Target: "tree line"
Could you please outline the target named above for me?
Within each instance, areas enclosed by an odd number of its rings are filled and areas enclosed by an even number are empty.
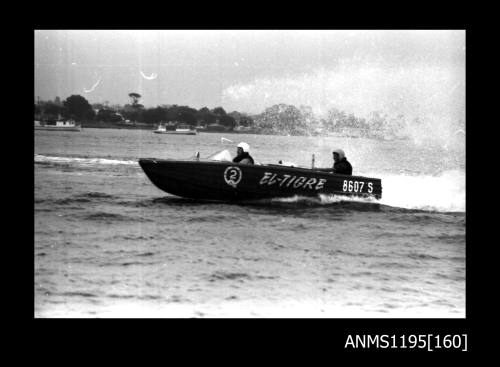
[[[254,126],[258,128],[261,132],[270,133],[276,133],[290,135],[322,135],[330,133],[338,133],[346,135],[350,134],[354,134],[360,137],[375,137],[383,134],[396,136],[401,132],[405,130],[405,119],[403,115],[393,117],[378,111],[373,112],[367,117],[358,117],[351,113],[349,114],[336,108],[331,108],[324,116],[318,116],[314,114],[311,107],[307,106],[300,106],[298,109],[296,106],[284,104],[278,104],[265,109],[262,113],[253,116],[254,120]]]
[[[141,95],[137,93],[130,93],[131,103],[123,105],[109,105],[109,103],[99,103],[91,104],[81,95],[72,95],[62,102],[59,97],[52,101],[38,101],[35,105],[35,119],[43,120],[72,119],[78,122],[92,121],[105,122],[123,122],[127,121],[151,124],[157,124],[161,122],[172,122],[188,124],[194,126],[219,124],[231,129],[237,126],[249,126],[253,125],[253,120],[249,115],[235,111],[227,113],[222,106],[211,109],[205,107],[198,109],[189,106],[175,105],[162,105],[151,108],[146,108],[139,103]]]
[[[380,112],[373,112],[367,117],[358,117],[351,113],[349,114],[336,108],[332,108],[323,116],[319,117],[314,114],[311,107],[305,106],[298,107],[287,104],[277,104],[265,109],[262,113],[252,115],[235,111],[228,113],[221,106],[210,109],[206,107],[198,109],[181,105],[162,105],[150,108],[146,108],[140,103],[141,95],[137,93],[129,93],[130,103],[123,105],[111,105],[107,102],[91,104],[81,95],[71,95],[62,102],[58,96],[54,101],[38,101],[35,105],[35,119],[44,120],[54,120],[59,118],[72,119],[78,122],[86,121],[109,122],[124,122],[129,121],[155,125],[162,122],[182,123],[197,126],[217,124],[225,126],[229,130],[243,126],[251,129],[255,132],[274,134],[299,135],[315,135],[356,130],[360,136],[374,136],[379,131],[389,132],[396,136],[405,130],[406,121],[403,115],[392,117]]]

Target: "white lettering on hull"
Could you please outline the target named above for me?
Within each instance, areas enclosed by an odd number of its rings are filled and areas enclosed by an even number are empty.
[[[265,172],[263,176],[258,183],[261,185],[266,185],[270,186],[276,184],[277,184],[281,187],[285,186],[288,187],[299,188],[313,190],[317,190],[322,189],[327,181],[326,179],[322,179],[310,178],[302,176],[293,176],[286,174],[282,176],[278,176],[278,174],[269,172]]]
[[[363,188],[366,182],[360,181],[344,180],[343,183],[342,190],[345,192],[363,193]],[[370,193],[374,192],[373,191],[373,184],[372,182],[368,182],[367,186],[367,190],[364,192]]]

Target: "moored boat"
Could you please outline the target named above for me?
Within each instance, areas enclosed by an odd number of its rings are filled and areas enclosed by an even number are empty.
[[[61,121],[63,120],[57,121],[51,121],[47,122],[43,121],[42,122],[34,120],[34,126],[35,130],[40,130],[63,131],[81,131],[81,125],[76,125],[74,121],[73,120]]]
[[[173,130],[168,129],[166,124],[162,123],[161,123],[155,131],[154,129],[154,133],[163,134],[177,134],[192,135],[196,135],[198,134],[197,130],[191,127],[190,125],[182,124],[179,125]]]
[[[335,174],[303,167],[296,167],[274,164],[257,164],[253,165],[234,163],[230,160],[230,153],[226,150],[210,158],[204,159],[180,160],[148,158],[139,158],[139,164],[149,178],[157,187],[166,192],[178,196],[196,199],[228,201],[240,201],[273,198],[298,196],[341,195],[351,196],[381,198],[382,194],[381,180],[376,178]]]

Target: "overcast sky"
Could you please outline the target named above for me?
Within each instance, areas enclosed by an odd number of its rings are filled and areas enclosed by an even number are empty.
[[[35,96],[45,100],[59,96],[62,100],[73,94],[80,94],[92,102],[129,103],[128,93],[137,92],[143,96],[141,102],[147,107],[168,104],[188,105],[195,108],[223,106],[228,113],[233,110],[256,113],[276,103],[306,104],[319,111],[336,104],[348,110],[393,108],[414,109],[427,101],[431,103],[437,99],[461,113],[465,99],[465,31],[372,31],[226,30],[170,30],[156,31],[127,30],[121,31],[75,30],[40,30],[35,32]]]

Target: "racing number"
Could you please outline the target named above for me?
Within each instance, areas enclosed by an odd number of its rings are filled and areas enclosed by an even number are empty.
[[[230,176],[230,180],[232,181],[236,181],[238,177],[238,171],[234,170],[232,170],[229,172]]]
[[[359,193],[357,192],[362,192],[365,182],[361,181],[357,181],[345,180],[343,182],[343,191],[346,192],[354,192]],[[373,185],[370,181],[368,184],[368,188],[367,192],[372,194],[373,190]]]

